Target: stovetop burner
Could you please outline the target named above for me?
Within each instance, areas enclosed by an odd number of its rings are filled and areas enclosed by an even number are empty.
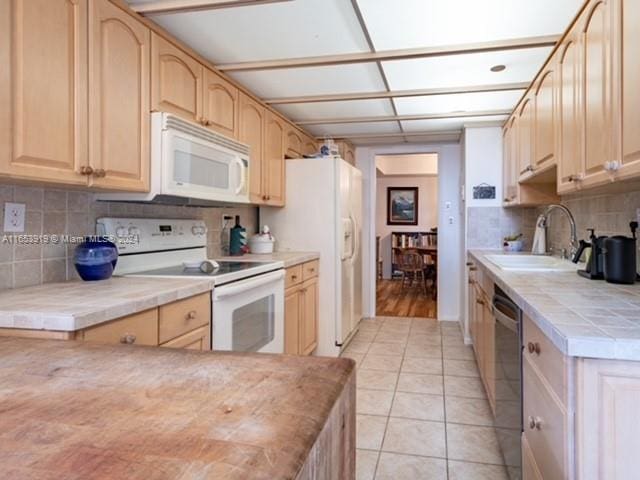
[[[196,276],[207,277],[216,276],[245,271],[254,268],[262,266],[266,266],[273,262],[249,261],[217,261],[219,267],[211,273],[205,273],[198,269],[188,269],[180,265],[173,266],[136,272],[136,275],[153,276]]]

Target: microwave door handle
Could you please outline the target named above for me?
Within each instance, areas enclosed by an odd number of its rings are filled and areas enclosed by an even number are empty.
[[[247,178],[245,165],[243,161],[239,158],[235,156],[234,160],[238,167],[240,171],[240,180],[235,192],[236,195],[241,193],[246,186]]]

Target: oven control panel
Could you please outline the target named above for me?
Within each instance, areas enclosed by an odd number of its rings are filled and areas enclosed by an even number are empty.
[[[207,229],[204,220],[166,219],[128,218],[118,218],[104,217],[97,220],[95,233],[99,236],[104,236],[115,243],[118,247],[119,253],[137,253],[199,247],[206,247]]]

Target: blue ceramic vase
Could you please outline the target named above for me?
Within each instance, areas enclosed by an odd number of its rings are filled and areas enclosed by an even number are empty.
[[[84,242],[76,246],[74,253],[74,264],[78,273],[83,280],[88,281],[104,280],[111,277],[117,262],[118,254],[116,245],[110,241],[94,241],[87,238]]]

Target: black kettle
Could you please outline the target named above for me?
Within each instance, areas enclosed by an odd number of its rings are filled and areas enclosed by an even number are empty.
[[[628,237],[620,235],[609,237],[604,241],[603,250],[603,271],[605,280],[610,283],[625,284],[632,284],[637,280],[636,257],[637,248],[636,239],[636,231],[638,226],[638,222],[632,221],[630,225],[632,236]]]
[[[590,248],[590,252],[587,258],[585,270],[577,270],[578,275],[594,280],[604,278],[604,269],[603,250],[605,241],[608,237],[604,236],[596,237],[595,233],[595,229],[589,229],[591,243],[580,239],[580,245],[578,250],[572,260],[574,263],[578,263],[584,251],[588,248]]]

